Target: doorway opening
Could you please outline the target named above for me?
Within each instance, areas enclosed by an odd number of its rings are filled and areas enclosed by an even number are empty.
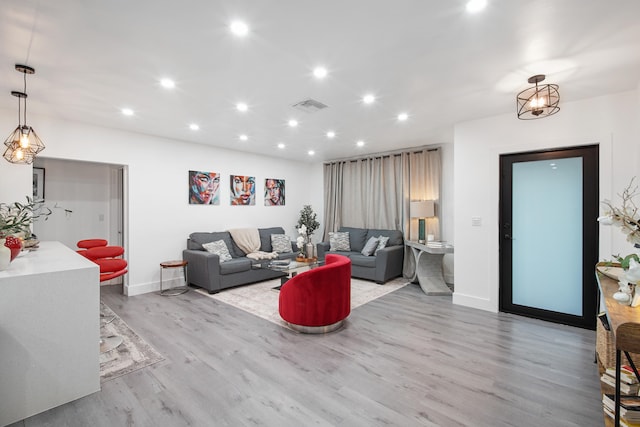
[[[44,195],[45,205],[53,211],[46,221],[36,221],[33,225],[33,233],[41,240],[58,241],[73,250],[77,250],[76,244],[79,240],[91,238],[104,238],[111,244],[125,247],[125,259],[127,255],[127,240],[125,216],[127,166],[123,165],[99,163],[38,157],[33,166],[44,170]],[[126,276],[104,283],[104,285],[123,284]]]

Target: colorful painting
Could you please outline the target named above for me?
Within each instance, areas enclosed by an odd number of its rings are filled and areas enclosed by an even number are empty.
[[[265,179],[264,200],[264,206],[285,206],[285,180],[281,179],[268,178]]]
[[[231,205],[255,205],[255,177],[236,175],[230,175],[230,199]]]
[[[204,204],[219,205],[220,201],[219,193],[220,195],[220,174],[215,172],[189,171],[189,204]]]

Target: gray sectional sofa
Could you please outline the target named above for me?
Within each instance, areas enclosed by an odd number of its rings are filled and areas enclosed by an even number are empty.
[[[245,253],[236,245],[228,231],[220,232],[197,232],[191,233],[187,242],[187,249],[183,250],[183,260],[188,262],[187,268],[188,280],[190,284],[206,289],[210,293],[215,293],[226,288],[267,280],[284,276],[284,273],[267,269],[252,269],[252,265],[255,261],[247,258]],[[221,263],[218,255],[206,251],[201,245],[219,240],[224,240],[229,251],[232,259]],[[258,229],[261,244],[260,251],[272,252],[271,234],[285,234],[284,229],[280,227]],[[292,241],[292,253],[279,253],[278,259],[295,259],[298,252],[297,244]]]
[[[349,232],[349,250],[330,251],[331,246],[330,242],[322,242],[317,244],[318,258],[323,259],[326,253],[334,253],[350,257],[352,264],[352,277],[372,280],[381,285],[391,279],[402,275],[404,256],[404,241],[402,232],[395,230],[371,229],[348,227],[341,227],[338,232]],[[386,246],[375,254],[369,255],[361,254],[370,237],[384,236],[389,238]]]

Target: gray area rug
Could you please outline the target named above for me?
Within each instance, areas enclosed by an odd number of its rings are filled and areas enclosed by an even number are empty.
[[[249,285],[241,286],[224,290],[216,294],[209,294],[205,289],[197,288],[196,291],[211,298],[228,304],[286,328],[290,329],[279,315],[278,304],[279,292],[272,288],[280,285],[280,278]],[[351,278],[351,310],[405,286],[410,282],[406,278],[400,277],[380,285],[375,282]]]
[[[100,354],[100,377],[101,383],[111,380],[164,360],[163,356],[147,343],[138,335],[120,318],[107,306],[101,302],[100,305],[101,313],[108,317],[115,316],[114,320],[107,324],[101,325],[100,331],[100,335],[104,337],[113,336],[119,336],[123,337],[123,343],[114,350]]]

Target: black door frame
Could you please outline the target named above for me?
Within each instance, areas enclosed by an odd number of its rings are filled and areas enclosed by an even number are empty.
[[[499,310],[511,313],[589,329],[595,329],[598,292],[594,269],[598,259],[598,225],[597,220],[599,209],[599,145],[584,145],[586,146],[570,147],[502,155],[500,157],[499,256]],[[583,162],[583,272],[582,316],[573,315],[520,305],[512,304],[512,252],[511,227],[512,217],[512,165],[519,162],[558,159],[582,156]]]

